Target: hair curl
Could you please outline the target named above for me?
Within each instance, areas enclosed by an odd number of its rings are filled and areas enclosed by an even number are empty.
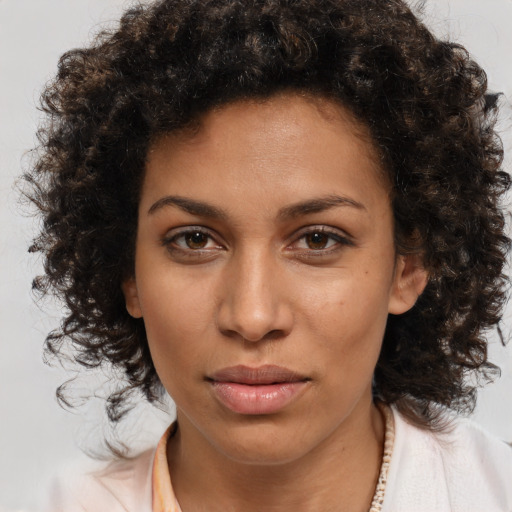
[[[433,427],[437,404],[465,412],[475,404],[475,386],[465,377],[473,372],[486,375],[497,368],[488,361],[485,331],[499,324],[507,284],[503,269],[509,245],[499,200],[510,184],[509,176],[501,169],[502,146],[494,130],[497,97],[487,93],[486,75],[459,44],[437,40],[400,0],[163,0],[126,11],[117,29],[101,33],[90,47],[69,51],[61,57],[57,76],[42,94],[42,106],[48,121],[39,131],[40,152],[36,163],[25,176],[31,187],[30,194],[45,222],[31,249],[43,253],[45,274],[33,282],[41,293],[54,293],[65,300],[67,311],[60,328],[47,336],[46,349],[57,356],[65,344],[73,345],[76,362],[89,368],[108,363],[124,371],[128,385],[110,397],[107,409],[114,422],[125,412],[128,393],[140,389],[151,402],[162,392],[149,352],[143,321],[128,316],[120,283],[133,273],[138,198],[149,143],[160,134],[181,128],[211,109],[241,98],[266,98],[287,89],[327,97],[343,104],[368,126],[392,183],[397,249],[402,253],[421,252],[429,277],[428,285],[414,308],[402,316],[389,316],[382,350],[374,376],[374,394],[381,400],[398,405],[420,424]]]

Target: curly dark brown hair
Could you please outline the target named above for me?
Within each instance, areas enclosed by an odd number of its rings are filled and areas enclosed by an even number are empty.
[[[186,126],[214,107],[245,98],[267,98],[286,90],[322,96],[343,104],[369,129],[392,183],[397,251],[421,253],[430,278],[415,307],[404,315],[389,317],[382,350],[374,376],[375,397],[398,406],[420,425],[434,427],[439,404],[463,412],[474,407],[476,385],[467,378],[472,372],[489,377],[497,368],[488,361],[485,332],[499,324],[507,285],[503,269],[509,245],[499,201],[511,182],[502,168],[502,145],[494,130],[497,97],[488,93],[485,73],[459,44],[437,40],[401,0],[161,0],[126,11],[117,29],[100,33],[90,47],[72,50],[61,57],[57,77],[44,91],[41,104],[48,120],[39,133],[39,157],[25,177],[30,182],[30,194],[45,222],[30,250],[43,253],[45,273],[33,282],[41,294],[54,293],[65,301],[67,313],[59,329],[49,334],[45,349],[57,355],[71,343],[77,362],[89,368],[107,364],[124,371],[127,386],[111,396],[106,407],[113,422],[126,411],[129,393],[139,389],[152,402],[163,392],[150,356],[143,321],[128,316],[120,283],[133,274],[138,200],[148,146],[159,135]]]

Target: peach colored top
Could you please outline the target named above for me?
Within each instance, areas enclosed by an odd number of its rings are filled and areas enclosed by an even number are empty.
[[[152,512],[181,512],[181,509],[174,494],[170,478],[166,451],[168,439],[173,435],[176,429],[176,423],[173,423],[167,430],[161,438],[157,446],[153,462],[152,475]]]

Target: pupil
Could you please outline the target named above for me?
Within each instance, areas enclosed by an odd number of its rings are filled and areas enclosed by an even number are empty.
[[[207,239],[206,235],[200,232],[196,232],[189,234],[186,238],[187,245],[191,248],[202,248],[206,245]]]
[[[325,234],[321,233],[313,233],[309,235],[308,236],[308,244],[311,248],[316,249],[320,249],[325,247],[327,243],[328,238]]]

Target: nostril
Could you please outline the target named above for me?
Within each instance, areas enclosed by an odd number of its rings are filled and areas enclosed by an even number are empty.
[[[265,339],[269,340],[275,340],[280,339],[285,337],[286,335],[284,331],[279,329],[275,329],[265,334]]]
[[[274,341],[285,337],[286,335],[284,331],[279,329],[275,329],[266,333],[262,336],[247,337],[247,334],[242,337],[243,342],[252,343],[263,341]]]

